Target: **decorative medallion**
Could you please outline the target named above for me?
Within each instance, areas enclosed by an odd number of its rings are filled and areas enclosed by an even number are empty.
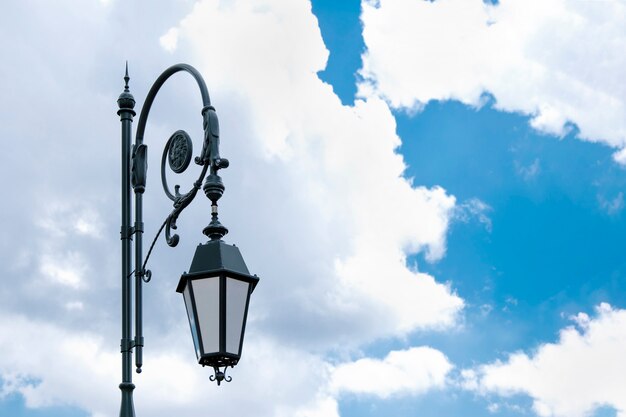
[[[192,140],[186,132],[182,130],[177,130],[171,137],[169,141],[170,142],[168,156],[169,167],[176,173],[182,173],[188,167],[192,157]]]

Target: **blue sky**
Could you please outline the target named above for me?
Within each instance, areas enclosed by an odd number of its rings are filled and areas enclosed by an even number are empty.
[[[626,178],[624,169],[613,161],[611,148],[577,140],[578,129],[573,123],[569,134],[557,136],[537,131],[530,126],[530,117],[521,113],[499,111],[493,108],[494,98],[488,94],[486,103],[478,108],[464,105],[454,100],[429,102],[419,114],[394,111],[402,144],[399,150],[408,165],[405,175],[426,186],[440,185],[463,201],[479,199],[488,205],[488,225],[476,217],[457,222],[451,227],[446,256],[438,262],[429,263],[417,254],[411,261],[443,280],[450,280],[468,303],[465,329],[443,334],[416,335],[404,343],[374,343],[367,351],[380,355],[390,348],[418,343],[429,344],[445,352],[455,363],[470,367],[473,363],[503,359],[509,351],[534,349],[543,342],[556,340],[560,329],[570,324],[570,317],[581,311],[590,311],[602,301],[617,307],[624,306],[624,221],[621,204],[614,211],[603,206],[603,201],[621,198]],[[365,48],[361,34],[360,1],[313,1],[313,11],[320,21],[321,31],[330,54],[327,68],[319,76],[331,84],[343,103],[353,103],[356,91],[357,74]],[[462,393],[437,393],[430,398],[389,400],[375,407],[370,401],[351,397],[342,406],[342,411],[349,416],[408,415],[436,416],[486,415],[485,401]],[[522,406],[521,410],[499,411],[504,416],[526,415],[529,399],[521,397],[511,401]],[[594,416],[615,415],[612,407],[598,407]]]
[[[173,251],[161,242],[155,249],[155,281],[146,288],[146,372],[136,379],[136,414],[205,416],[207,408],[236,415],[318,417],[414,416],[624,416],[626,317],[624,187],[626,183],[626,91],[618,45],[626,45],[625,6],[618,1],[586,3],[574,2],[390,1],[165,1],[137,22],[128,18],[147,8],[146,1],[127,6],[116,0],[87,2],[68,14],[35,0],[28,7],[12,2],[3,18],[1,52],[16,65],[3,67],[2,93],[14,102],[2,105],[0,136],[13,137],[1,162],[4,178],[14,175],[24,195],[11,206],[3,224],[0,310],[0,408],[0,416],[113,416],[118,408],[118,214],[118,127],[114,109],[125,59],[131,62],[131,88],[140,105],[152,81],[166,66],[181,61],[197,66],[206,78],[223,127],[222,152],[232,163],[223,175],[226,187],[221,216],[251,269],[263,278],[253,301],[243,357],[230,383],[218,389],[209,383],[207,374],[194,364],[183,311],[169,279],[188,267],[190,249],[202,238],[195,229],[206,220],[206,202],[197,203],[181,217],[181,247]],[[153,167],[158,166],[159,147],[181,123],[193,135],[199,132],[194,85],[181,83],[164,90],[148,127]],[[152,171],[145,223],[157,227],[168,209]],[[15,156],[33,153],[45,174],[33,184]],[[70,107],[80,109],[79,119],[68,118],[58,97],[71,97]],[[43,339],[43,350],[25,344],[34,337]],[[26,116],[35,109],[36,122]]]

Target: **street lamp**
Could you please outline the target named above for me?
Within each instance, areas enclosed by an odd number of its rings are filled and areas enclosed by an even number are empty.
[[[231,377],[225,375],[226,368],[235,366],[240,360],[250,296],[260,278],[250,274],[238,248],[221,240],[229,231],[219,222],[217,203],[225,189],[218,171],[228,167],[229,161],[219,156],[219,128],[217,115],[210,101],[206,84],[198,71],[188,64],[177,64],[164,71],[157,79],[149,91],[141,112],[134,144],[131,148],[135,100],[129,89],[128,65],[126,69],[124,90],[117,100],[122,129],[122,213],[121,230],[122,252],[122,382],[119,386],[122,393],[120,417],[134,417],[132,370],[132,354],[134,349],[136,372],[141,373],[143,357],[142,283],[150,281],[152,274],[146,265],[158,237],[165,228],[165,237],[169,246],[177,246],[180,236],[171,233],[181,212],[189,205],[201,187],[211,202],[211,222],[202,230],[210,241],[197,247],[189,272],[182,273],[177,289],[183,296],[198,361],[201,365],[213,367],[214,373],[209,379],[216,382],[230,381]],[[174,74],[181,71],[189,73],[197,82],[203,101],[202,111],[204,135],[202,149],[193,161],[201,167],[200,175],[188,192],[181,195],[178,184],[171,192],[166,180],[166,162],[173,172],[182,174],[188,167],[192,159],[193,147],[191,138],[184,130],[175,131],[166,143],[161,160],[161,176],[164,193],[172,200],[174,207],[160,228],[145,258],[143,254],[142,238],[144,233],[143,214],[143,195],[146,185],[147,163],[147,147],[143,140],[148,115],[155,97],[162,85]],[[135,191],[134,220],[131,226],[131,194]],[[135,333],[132,337],[133,323],[133,281],[135,301],[134,305]],[[131,254],[131,243],[134,239],[134,263]]]
[[[227,382],[231,381],[220,368],[236,365],[241,355],[249,297],[258,281],[258,277],[250,275],[238,248],[233,245],[228,245],[219,239],[198,246],[189,271],[181,276],[177,291],[183,293],[198,361],[201,365],[214,367],[215,375],[209,378],[217,381],[218,386],[225,378]],[[201,304],[198,300],[204,300]]]

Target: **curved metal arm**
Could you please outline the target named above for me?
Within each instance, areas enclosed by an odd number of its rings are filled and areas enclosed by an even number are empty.
[[[202,150],[199,156],[194,159],[197,164],[205,167],[200,176],[191,189],[185,194],[179,194],[179,185],[175,186],[175,194],[169,190],[165,173],[165,163],[166,155],[169,150],[170,166],[174,172],[179,173],[185,171],[191,158],[192,148],[191,138],[183,131],[176,131],[168,141],[163,154],[161,169],[161,175],[164,192],[174,203],[174,209],[166,220],[166,239],[169,246],[176,246],[179,240],[178,235],[170,236],[170,229],[176,229],[176,221],[181,212],[187,207],[200,188],[201,182],[205,175],[207,166],[211,167],[211,174],[216,175],[218,170],[228,166],[228,160],[219,157],[219,127],[217,115],[214,109],[211,105],[207,87],[200,73],[190,65],[184,64],[177,64],[165,70],[157,79],[149,91],[140,115],[133,153],[132,181],[136,196],[140,197],[145,188],[147,165],[147,149],[143,141],[147,119],[153,102],[158,92],[165,82],[174,74],[181,71],[187,72],[194,77],[200,89],[203,103],[202,113],[203,119],[204,138]],[[216,207],[214,193],[209,194],[207,190],[204,191]],[[180,163],[176,168],[172,166],[173,158]],[[228,230],[222,227],[224,231],[220,237]]]
[[[205,83],[199,72],[193,67],[187,64],[180,63],[172,66],[165,70],[157,79],[149,91],[140,114],[136,137],[136,143],[139,144],[143,143],[143,139],[148,115],[155,97],[158,92],[167,79],[177,72],[183,71],[187,72],[193,76],[199,86],[202,97],[203,109],[212,105],[211,104],[209,94]]]

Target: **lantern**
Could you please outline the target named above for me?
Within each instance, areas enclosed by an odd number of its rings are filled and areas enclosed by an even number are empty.
[[[234,367],[238,362],[241,355],[250,296],[259,280],[257,276],[250,275],[240,252],[236,246],[227,244],[220,240],[213,240],[197,247],[189,272],[182,274],[176,291],[182,293],[184,299],[198,362],[204,366],[212,366],[216,374],[210,380],[217,380],[218,384],[225,379],[230,382],[230,377],[226,378],[223,372],[227,366]]]

